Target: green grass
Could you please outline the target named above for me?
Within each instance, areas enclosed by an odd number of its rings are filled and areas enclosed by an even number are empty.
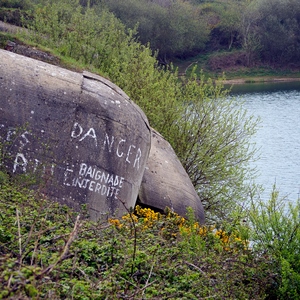
[[[194,66],[197,65],[197,72],[199,79],[202,71],[205,73],[208,78],[217,79],[225,75],[226,79],[243,79],[247,82],[258,82],[267,81],[271,80],[275,78],[300,78],[300,69],[295,69],[287,67],[277,67],[277,68],[267,65],[260,65],[253,67],[244,67],[244,66],[221,69],[217,71],[212,71],[209,67],[208,63],[210,58],[213,56],[218,55],[218,53],[211,53],[207,54],[201,54],[192,58],[187,59],[183,60],[178,59],[173,62],[174,66],[178,68],[180,75],[189,74]]]
[[[185,219],[167,210],[165,214],[160,214],[148,209],[136,208],[135,212],[130,212],[121,219],[103,220],[93,223],[64,206],[52,202],[41,195],[18,186],[8,178],[3,178],[0,184],[0,287],[0,299],[174,299],[263,299],[273,280],[269,273],[267,260],[263,257],[259,257],[247,247],[247,241],[232,227],[230,231],[201,227],[195,222],[190,210],[189,219]]]

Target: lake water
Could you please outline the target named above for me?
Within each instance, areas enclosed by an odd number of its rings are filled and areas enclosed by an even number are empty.
[[[256,162],[252,162],[257,168],[258,172],[257,183],[262,184],[265,190],[261,195],[261,199],[268,199],[274,183],[279,191],[281,196],[287,196],[287,199],[293,202],[299,198],[300,192],[300,82],[295,82],[291,83],[254,84],[238,85],[234,86],[231,94],[245,102],[244,106],[250,114],[260,117],[261,121],[257,134],[252,138],[257,145],[261,157]]]

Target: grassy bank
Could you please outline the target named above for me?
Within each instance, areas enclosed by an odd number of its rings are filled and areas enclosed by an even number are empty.
[[[185,60],[179,60],[174,61],[174,65],[178,68],[180,76],[185,76],[190,74],[193,68],[197,67],[196,72],[200,78],[202,72],[206,74],[209,77],[215,80],[221,77],[225,76],[226,80],[224,83],[232,84],[261,82],[284,81],[300,81],[300,70],[292,66],[281,67],[283,66],[259,65],[246,67],[244,63],[237,58],[229,59],[227,57],[235,57],[235,52],[223,52],[221,53],[217,52],[215,53],[205,54]],[[215,62],[217,56],[217,62]]]
[[[163,213],[158,213],[150,209],[137,206],[134,210],[128,208],[128,213],[120,219],[104,217],[97,222],[90,222],[85,209],[79,214],[66,207],[51,201],[41,194],[27,189],[22,178],[12,179],[4,172],[0,172],[0,299],[158,299],[256,299],[299,299],[300,282],[299,267],[300,231],[299,220],[300,204],[287,208],[274,189],[269,203],[255,202],[249,212],[249,222],[218,223],[213,226],[201,226],[195,221],[192,210],[188,210],[188,218],[184,219],[168,209]]]
[[[0,186],[0,299],[185,299],[264,299],[275,282],[270,273],[270,261],[249,248],[247,236],[238,226],[225,229],[224,227],[201,227],[195,222],[191,210],[187,220],[168,210],[163,215],[152,210],[138,207],[120,219],[108,219],[104,217],[96,223],[88,221],[84,213],[79,215],[68,208],[52,202],[44,196],[20,187],[9,180],[7,176],[3,176]]]

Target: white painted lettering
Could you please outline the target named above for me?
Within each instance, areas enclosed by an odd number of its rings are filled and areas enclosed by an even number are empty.
[[[140,160],[142,153],[141,154],[141,149],[139,148],[138,147],[137,151],[133,166],[134,167],[138,166],[137,167],[138,170],[140,165]]]
[[[13,173],[15,173],[17,168],[17,167],[21,167],[23,172],[26,172],[26,169],[28,162],[24,155],[25,154],[19,153],[16,156],[16,157],[14,161],[13,169]]]
[[[89,181],[90,183],[90,180],[88,179],[83,179],[82,184],[82,188],[86,188]],[[84,182],[84,183],[83,184],[83,182]]]
[[[121,177],[120,180],[119,184],[119,188],[122,188],[123,183],[124,179],[124,177]]]
[[[95,183],[95,181],[90,181],[89,188],[90,191],[93,191],[93,186]]]
[[[90,137],[94,139],[95,140],[95,144],[97,148],[97,138],[94,128],[90,128],[84,135],[83,137],[79,139],[79,141],[83,141],[86,137]]]
[[[73,129],[71,133],[71,137],[74,138],[78,138],[82,133],[83,132],[83,128],[81,126],[78,122],[75,122],[73,126]]]
[[[101,171],[99,170],[97,170],[95,174],[95,180],[100,180],[101,178]]]
[[[126,162],[131,163],[129,159],[129,156],[132,154],[131,149],[132,148],[136,148],[136,146],[132,145],[130,145],[128,149],[127,155],[126,158]]]
[[[105,195],[107,191],[107,187],[104,185],[102,185],[101,191],[101,195]]]
[[[109,178],[109,174],[107,174],[107,177],[103,171],[101,178],[101,182],[104,180],[105,183],[107,184]]]
[[[116,196],[119,192],[119,189],[115,188],[116,187],[111,187],[111,191],[110,196],[111,197],[115,194]]]
[[[71,138],[78,138],[78,141],[82,142],[88,137],[93,139],[97,148],[99,143],[102,144],[102,149],[108,151],[108,153],[113,153],[118,158],[124,158],[126,163],[132,164],[133,168],[139,169],[141,164],[142,150],[135,145],[127,143],[127,140],[121,137],[116,139],[114,135],[109,135],[106,131],[99,137],[96,132],[95,129],[91,127],[87,130],[77,122],[75,122],[73,126],[73,130],[71,132]],[[95,170],[89,169],[84,171],[89,172],[89,176],[94,178],[95,176],[99,177],[101,175]],[[26,142],[29,142],[27,138]],[[101,143],[99,142],[101,139]]]
[[[6,139],[7,141],[11,141],[11,137],[16,134],[16,133],[15,129],[9,129],[7,133]]]
[[[118,144],[117,148],[116,153],[118,157],[122,157],[124,154],[122,151],[120,154],[119,150],[119,147],[121,143],[125,143],[127,141],[123,139],[121,139]]]
[[[101,193],[100,192],[101,188],[101,184],[99,183],[96,184],[95,192]]]
[[[26,144],[30,143],[30,142],[26,136],[26,134],[28,134],[30,133],[26,131],[20,136],[24,139],[24,143],[22,140],[20,141],[21,147],[22,150]]]
[[[116,200],[118,197],[117,197],[119,193],[119,191],[121,190],[117,189],[116,188],[115,195]]]
[[[95,168],[93,168],[90,166],[87,171],[85,175],[85,176],[89,176],[88,175],[92,178],[94,178],[95,170]]]
[[[114,191],[117,189],[114,187],[110,187],[110,195],[109,193],[106,195],[111,197],[114,193]]]
[[[114,141],[114,136],[111,137],[111,141],[110,142],[109,137],[107,133],[105,135],[104,146],[107,144],[109,152],[113,151],[112,150],[112,148]]]
[[[79,188],[82,188],[82,183],[83,181],[80,182],[80,178],[76,178],[73,180],[73,184],[72,185],[76,187],[78,185]]]
[[[114,186],[117,186],[119,182],[119,178],[116,174],[115,179],[113,183]]]
[[[114,181],[113,174],[112,174],[109,179],[108,181],[108,185],[109,184],[113,185]]]
[[[67,167],[64,173],[64,177],[63,184],[67,186],[71,186],[72,185],[68,182],[69,180],[71,175],[69,174],[72,173],[73,173],[73,169],[71,169],[68,167]]]
[[[80,166],[79,174],[80,176],[84,176],[86,172],[87,166],[85,163],[81,163]]]

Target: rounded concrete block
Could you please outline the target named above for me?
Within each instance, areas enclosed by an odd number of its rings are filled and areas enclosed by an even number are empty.
[[[139,202],[143,205],[156,208],[163,210],[167,207],[182,216],[186,216],[187,211],[187,207],[191,207],[193,210],[198,221],[203,225],[205,221],[204,210],[200,199],[195,190],[189,177],[171,146],[159,133],[152,129],[151,148],[139,194]]]
[[[88,72],[78,73],[0,49],[0,142],[4,148],[5,155],[2,163],[11,174],[31,174],[37,178],[42,179],[39,188],[50,198],[79,210],[82,204],[86,204],[92,219],[97,220],[102,215],[121,215],[127,211],[121,202],[124,202],[127,208],[134,207],[149,153],[151,136],[147,118],[139,107],[133,103],[121,89],[104,78]]]

